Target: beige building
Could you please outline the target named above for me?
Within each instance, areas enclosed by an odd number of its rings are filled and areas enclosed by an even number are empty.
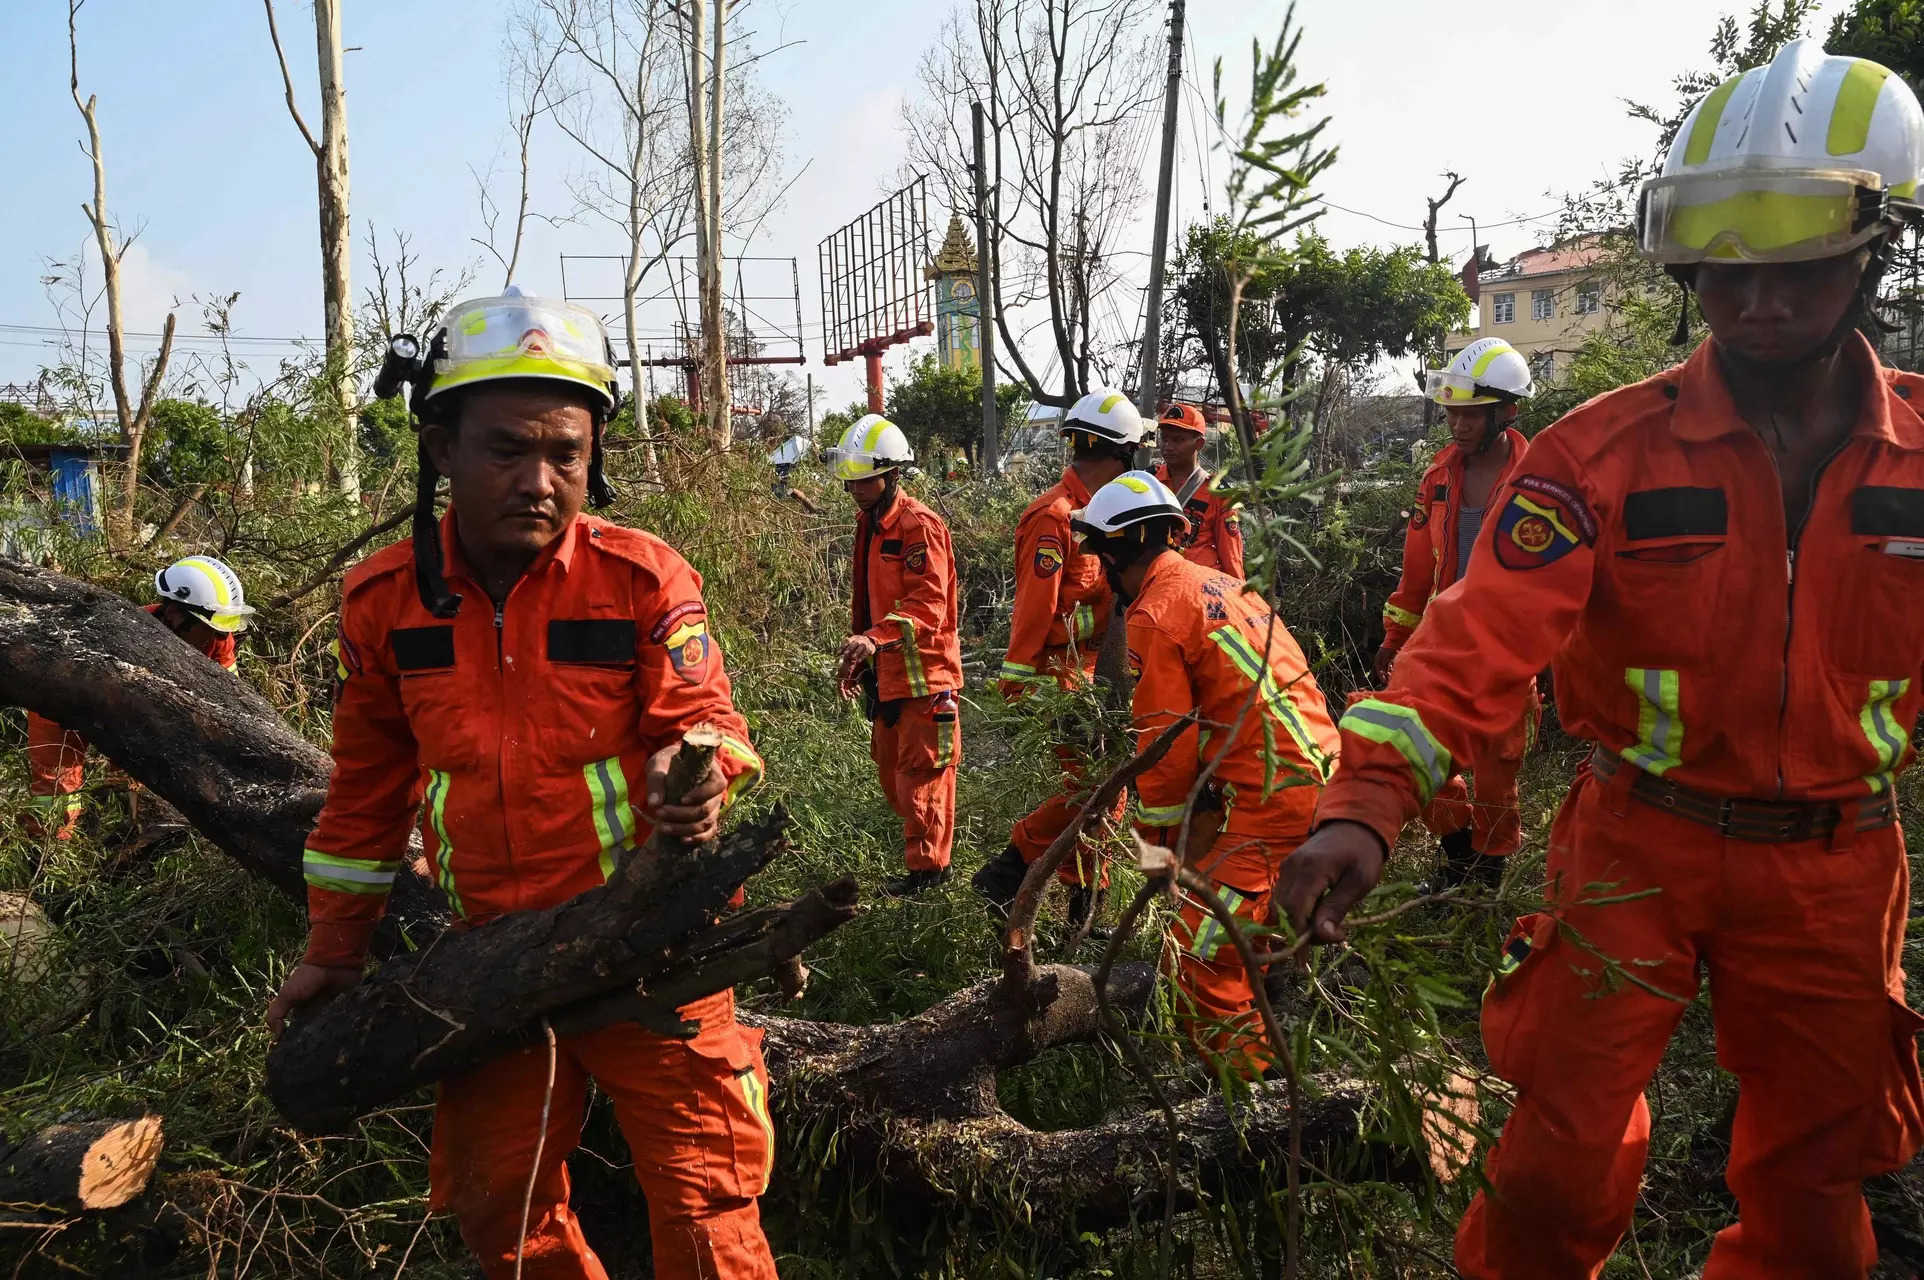
[[[1605,325],[1604,283],[1597,267],[1602,252],[1589,240],[1578,240],[1563,245],[1527,251],[1502,266],[1473,277],[1466,266],[1464,283],[1473,303],[1473,330],[1455,332],[1445,342],[1450,357],[1472,342],[1487,337],[1503,338],[1530,359],[1534,381],[1540,386],[1550,384],[1567,370],[1568,362],[1585,338]]]

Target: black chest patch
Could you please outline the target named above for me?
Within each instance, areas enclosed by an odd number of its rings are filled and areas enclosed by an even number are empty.
[[[1673,487],[1630,492],[1623,502],[1623,525],[1626,538],[1633,541],[1659,538],[1721,536],[1727,533],[1728,515],[1726,494],[1720,487]]]
[[[1887,486],[1862,486],[1853,492],[1851,500],[1851,533],[1859,535],[1912,538],[1924,538],[1924,489]]]
[[[454,629],[451,624],[395,629],[389,632],[389,645],[397,670],[404,672],[447,668],[455,665]]]
[[[616,666],[634,666],[637,641],[637,625],[632,618],[600,618],[596,619],[557,619],[549,621],[547,629],[547,656],[550,663]]]

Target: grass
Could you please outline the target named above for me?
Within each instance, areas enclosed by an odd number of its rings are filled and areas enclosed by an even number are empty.
[[[31,893],[52,915],[84,996],[31,983],[0,983],[0,1130],[17,1135],[69,1114],[156,1111],[166,1116],[168,1144],[155,1190],[133,1211],[43,1234],[0,1233],[0,1276],[290,1277],[395,1276],[440,1280],[475,1275],[450,1221],[426,1213],[427,1099],[368,1119],[346,1136],[302,1141],[283,1128],[259,1090],[267,1039],[259,1015],[303,938],[299,911],[194,838],[137,867],[120,862],[115,798],[104,798],[80,839],[58,847],[23,837],[0,804],[0,890]],[[871,890],[900,869],[899,830],[874,781],[865,723],[831,689],[832,655],[846,629],[850,513],[819,476],[803,486],[824,496],[820,517],[773,498],[759,468],[732,465],[703,472],[685,491],[626,502],[616,516],[680,546],[700,572],[741,705],[771,769],[752,805],[788,808],[795,852],[750,884],[753,901],[775,901],[848,873],[869,889],[865,913],[817,947],[801,1016],[865,1023],[904,1018],[993,971],[996,935],[966,884],[967,873],[1003,847],[1010,825],[1055,783],[1035,717],[1007,712],[988,685],[1005,624],[1010,528],[1032,489],[975,487],[944,495],[964,569],[966,690],[955,880],[908,903],[877,898]],[[781,1115],[780,1165],[763,1209],[784,1277],[1158,1277],[1157,1231],[1150,1223],[1073,1240],[1036,1240],[1015,1187],[940,1221],[914,1216],[851,1164],[834,1120]],[[1383,1085],[1382,1129],[1408,1129],[1415,1113],[1407,1090],[1452,1057],[1481,1062],[1475,1007],[1498,943],[1540,879],[1545,831],[1581,748],[1554,736],[1531,757],[1523,779],[1526,837],[1508,900],[1473,910],[1418,907],[1363,947],[1371,972],[1343,1005],[1298,1021],[1303,1049]],[[1607,1276],[1686,1276],[1731,1211],[1720,1177],[1733,1081],[1716,1067],[1703,1001],[1690,1010],[1652,1089],[1655,1129],[1645,1191],[1631,1236]],[[1321,566],[1292,560],[1279,601],[1334,701],[1359,677],[1364,637],[1395,569],[1393,485],[1323,510],[1311,541]],[[1413,1191],[1373,1184],[1314,1183],[1306,1192],[1306,1276],[1444,1277],[1452,1228],[1472,1188],[1469,1178]],[[1040,1129],[1087,1124],[1145,1094],[1111,1047],[1066,1048],[1001,1076],[999,1097],[1016,1118]],[[264,620],[241,666],[304,734],[326,740],[326,593]],[[1173,1225],[1173,1276],[1260,1276],[1280,1218],[1280,1173],[1246,1202],[1212,1206]],[[579,1205],[612,1270],[635,1275],[645,1252],[625,1149],[604,1107],[595,1107],[573,1167]],[[1924,1181],[1911,1172],[1873,1187],[1880,1219],[1918,1236]],[[0,722],[0,796],[23,797],[26,777],[17,712]],[[1204,1082],[1159,1023],[1143,1043],[1157,1070],[1193,1089]],[[1392,868],[1405,885],[1427,873],[1431,844],[1413,828]],[[107,562],[87,571],[132,592],[139,574]],[[1902,787],[1906,818],[1921,817],[1924,787],[1915,774]],[[1914,977],[1924,977],[1924,941],[1913,938],[1906,955]],[[1112,893],[1126,900],[1140,880],[1122,869]],[[756,987],[744,1001],[773,1008],[773,993]],[[1153,939],[1136,940],[1131,956],[1153,957]]]

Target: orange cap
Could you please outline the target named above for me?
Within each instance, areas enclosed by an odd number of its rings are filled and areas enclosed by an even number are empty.
[[[1207,431],[1207,423],[1200,409],[1189,403],[1172,403],[1163,412],[1157,424],[1161,427],[1172,427],[1191,431],[1201,434]]]

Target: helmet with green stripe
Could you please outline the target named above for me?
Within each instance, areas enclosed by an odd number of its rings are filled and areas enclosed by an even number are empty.
[[[1144,433],[1144,424],[1136,407],[1123,393],[1106,388],[1097,388],[1079,398],[1062,418],[1061,431],[1069,435],[1085,435],[1114,444],[1134,446],[1141,444]]]
[[[1868,59],[1829,56],[1816,40],[1804,39],[1787,44],[1768,65],[1751,69],[1718,85],[1685,117],[1659,177],[1646,184],[1639,199],[1639,243],[1646,257],[1661,264],[1794,262],[1839,256],[1866,245],[1920,214],[1917,183],[1924,170],[1924,108],[1900,76]]]
[[[1426,370],[1425,393],[1428,398],[1446,407],[1512,403],[1529,397],[1535,391],[1528,361],[1508,342],[1499,338],[1483,338],[1463,348],[1445,369]]]
[[[240,580],[230,567],[214,557],[197,555],[184,558],[159,571],[155,576],[155,590],[160,600],[191,612],[216,631],[233,634],[245,630],[255,610],[246,604]]]
[[[830,456],[835,477],[845,482],[875,477],[912,464],[914,460],[912,448],[901,429],[880,414],[871,413],[863,416],[849,426]]]
[[[1087,506],[1071,513],[1071,528],[1082,534],[1113,535],[1157,519],[1174,519],[1179,529],[1187,526],[1187,517],[1177,496],[1152,472],[1137,470],[1125,473],[1096,491]]]
[[[569,383],[588,390],[604,418],[614,412],[618,394],[606,331],[596,314],[570,302],[526,297],[511,285],[502,296],[467,301],[451,309],[430,355],[432,379],[423,398],[424,404],[448,393],[494,381],[529,380]]]

